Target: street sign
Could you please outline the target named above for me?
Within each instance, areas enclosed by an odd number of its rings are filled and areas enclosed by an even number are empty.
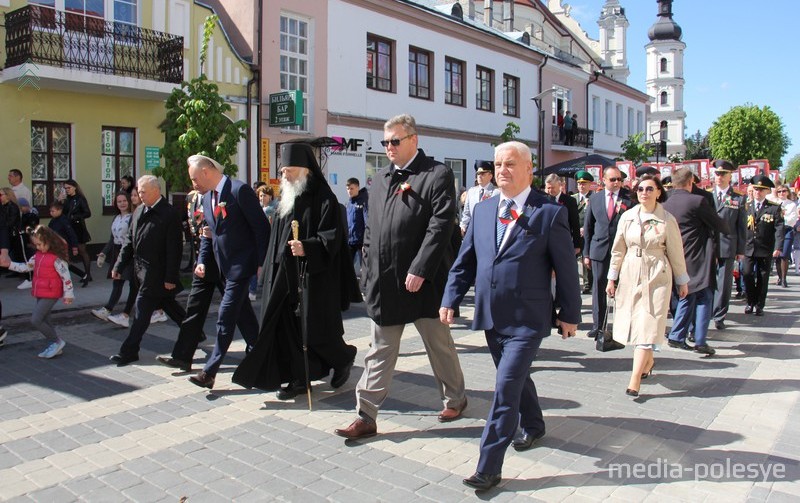
[[[302,91],[298,90],[269,94],[269,121],[270,127],[276,127],[301,125],[303,121],[303,102]]]

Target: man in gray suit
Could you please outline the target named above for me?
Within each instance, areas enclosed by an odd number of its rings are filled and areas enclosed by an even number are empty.
[[[728,311],[732,289],[733,271],[734,261],[742,258],[745,246],[746,230],[746,205],[744,196],[734,191],[730,184],[734,167],[728,160],[718,160],[714,162],[715,172],[713,196],[717,213],[726,222],[732,231],[731,235],[719,234],[717,251],[716,288],[714,294],[714,301],[712,318],[717,330],[725,330],[724,321]]]
[[[590,188],[594,178],[588,171],[582,170],[577,172],[575,176],[578,189],[578,193],[571,195],[577,202],[579,222],[583,225],[587,206],[592,193]],[[591,269],[583,265],[583,258],[582,251],[585,243],[584,238],[584,230],[582,226],[580,229],[580,245],[581,253],[578,257],[578,262],[582,269],[582,280],[583,288],[582,293],[587,294],[591,292],[592,274]]]

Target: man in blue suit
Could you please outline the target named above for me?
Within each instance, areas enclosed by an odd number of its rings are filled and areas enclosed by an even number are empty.
[[[249,349],[255,343],[258,336],[258,321],[248,298],[249,279],[258,272],[265,258],[270,229],[268,221],[252,188],[238,180],[233,180],[224,175],[222,166],[216,161],[203,155],[194,155],[187,159],[190,178],[199,191],[204,193],[202,201],[203,209],[211,239],[203,239],[195,274],[202,278],[205,274],[205,264],[215,260],[226,286],[220,305],[217,323],[217,340],[213,351],[202,371],[188,379],[195,385],[211,389],[222,361],[232,341],[235,328],[238,324]]]
[[[574,335],[580,318],[581,300],[571,232],[566,208],[554,203],[530,188],[532,169],[530,148],[519,142],[508,142],[495,147],[495,173],[499,194],[476,205],[458,257],[450,271],[439,314],[442,322],[450,325],[453,321],[454,311],[470,287],[475,283],[475,311],[472,329],[483,329],[497,370],[494,398],[481,440],[480,456],[476,473],[463,483],[478,490],[487,490],[499,483],[504,454],[511,441],[517,451],[527,450],[546,432],[535,386],[529,373],[542,339],[550,334],[552,297],[550,288],[552,273],[556,275],[556,299],[561,307],[557,322],[563,338]],[[518,424],[523,435],[513,440]]]

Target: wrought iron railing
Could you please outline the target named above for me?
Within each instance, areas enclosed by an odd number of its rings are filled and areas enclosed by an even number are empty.
[[[23,64],[30,60],[35,63],[60,67],[87,70],[91,72],[133,77],[170,83],[180,83],[183,79],[183,37],[138,27],[125,23],[109,22],[102,19],[36,5],[29,5],[5,14],[6,34],[6,68]]]
[[[593,141],[594,131],[590,129],[580,128],[576,128],[570,143],[570,139],[566,132],[561,133],[557,125],[553,125],[552,128],[551,145],[568,145],[585,148],[593,148]]]

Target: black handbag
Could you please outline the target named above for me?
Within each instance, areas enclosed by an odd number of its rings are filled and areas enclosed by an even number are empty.
[[[607,302],[604,323],[600,331],[596,338],[596,350],[602,352],[607,352],[625,348],[625,345],[618,342],[613,339],[613,331],[608,326],[610,314],[612,311],[612,302]]]

